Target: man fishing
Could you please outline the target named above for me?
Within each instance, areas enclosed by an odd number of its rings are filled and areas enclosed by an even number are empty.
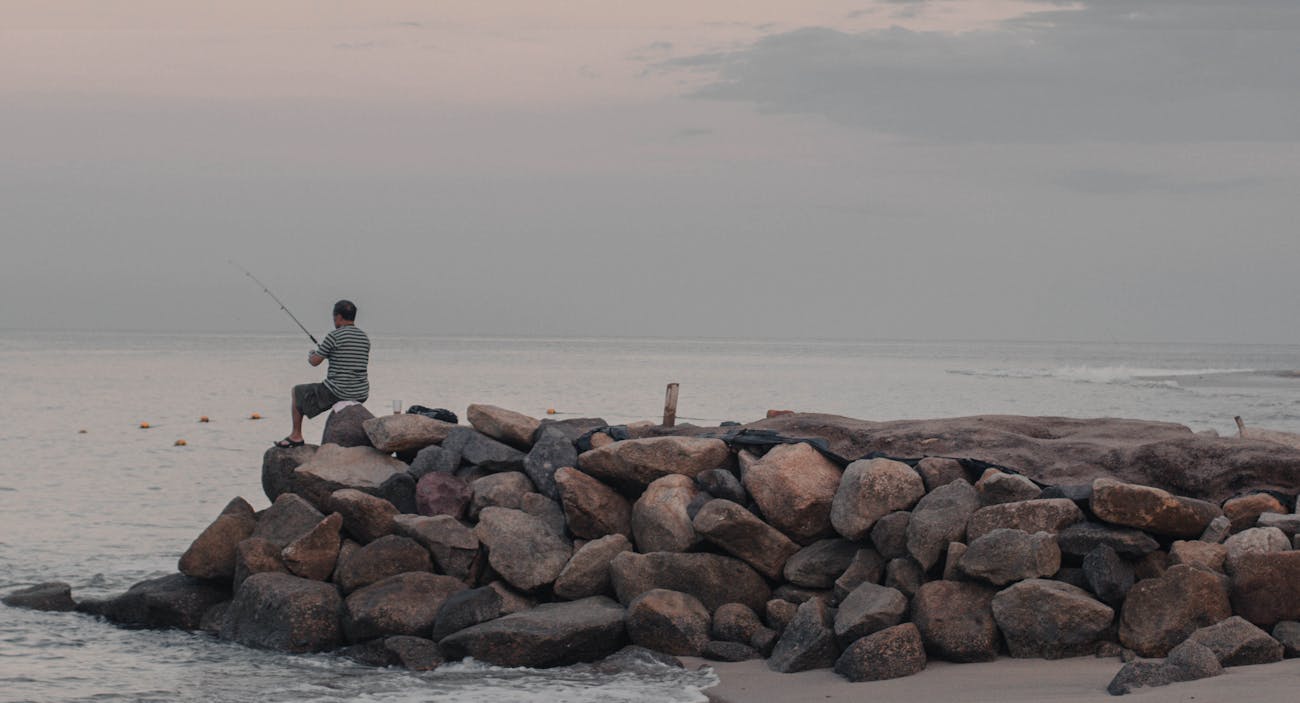
[[[330,409],[337,403],[344,401],[366,402],[369,392],[367,371],[370,343],[367,334],[355,325],[357,307],[349,300],[339,300],[333,308],[334,327],[308,356],[308,361],[313,367],[329,360],[327,375],[323,382],[297,385],[292,389],[292,433],[275,444],[281,448],[303,446],[302,424],[304,417],[312,418]]]

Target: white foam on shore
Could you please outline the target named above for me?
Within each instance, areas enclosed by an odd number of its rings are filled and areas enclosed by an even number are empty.
[[[980,377],[1022,379],[1057,379],[1071,382],[1100,384],[1153,383],[1164,385],[1177,386],[1176,379],[1184,377],[1221,376],[1258,373],[1255,369],[1234,368],[1175,369],[1120,366],[1064,366],[1047,368],[958,369],[948,370],[948,374]]]

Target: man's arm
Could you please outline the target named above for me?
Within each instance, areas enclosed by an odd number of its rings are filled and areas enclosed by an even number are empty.
[[[321,356],[314,351],[310,351],[308,357],[308,361],[310,365],[314,367],[320,365],[325,359],[325,357]]]

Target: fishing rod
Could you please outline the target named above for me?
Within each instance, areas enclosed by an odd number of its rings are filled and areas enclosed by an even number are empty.
[[[278,304],[283,311],[311,338],[312,342],[319,346],[319,342],[298,319],[270,289],[249,271],[237,263],[232,260],[228,260],[229,263],[243,272],[247,277],[253,281]]]

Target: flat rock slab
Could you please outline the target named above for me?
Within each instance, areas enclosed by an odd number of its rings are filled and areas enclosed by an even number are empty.
[[[639,491],[656,479],[669,474],[681,474],[694,478],[698,473],[722,466],[730,454],[728,446],[722,440],[687,437],[655,437],[620,441],[580,454],[578,468],[623,490]]]
[[[712,612],[725,603],[741,603],[757,611],[762,611],[771,595],[770,588],[761,576],[742,561],[721,555],[705,553],[672,553],[662,552],[647,554],[623,552],[616,555],[611,563],[611,580],[620,602],[629,603],[642,593],[657,588],[680,591],[695,596]]]
[[[743,507],[728,500],[716,499],[705,504],[697,514],[693,523],[694,530],[730,554],[744,561],[769,579],[780,580],[787,560],[800,550],[799,546],[779,531],[765,523]]]
[[[832,533],[831,515],[833,502],[841,482],[841,470],[810,445],[801,443],[782,445],[773,448],[743,474],[742,483],[752,496],[768,523],[801,544],[806,544]]]
[[[1210,502],[1174,495],[1165,490],[1145,485],[1128,484],[1106,478],[1099,478],[1094,481],[1090,507],[1098,518],[1108,523],[1137,528],[1154,534],[1186,539],[1194,539],[1200,536],[1214,519],[1223,514],[1218,506]]]
[[[324,508],[330,494],[340,489],[355,489],[373,495],[383,497],[385,483],[395,475],[406,473],[406,464],[378,450],[368,447],[340,447],[336,445],[324,445],[313,456],[294,471],[292,483],[293,491],[301,496],[318,508]]]
[[[626,643],[625,612],[623,607],[609,598],[598,596],[571,602],[546,604],[530,610],[512,614],[456,632],[439,642],[444,658],[455,660],[467,657],[499,666],[545,668],[598,660],[617,651]]]
[[[363,422],[362,426],[373,447],[384,453],[417,451],[431,445],[443,442],[456,425],[415,414],[396,414],[377,417]]]
[[[1114,620],[1114,611],[1080,588],[1056,580],[1030,579],[1015,584],[999,592],[992,600],[992,612],[1013,657],[1056,659],[1093,653],[1097,643],[1111,627]]]
[[[1239,616],[1234,616],[1215,624],[1196,630],[1188,639],[1202,644],[1212,650],[1223,667],[1270,663],[1281,661],[1284,655],[1284,645],[1264,631]]]
[[[203,616],[209,608],[230,598],[230,589],[215,583],[178,574],[138,582],[126,592],[96,606],[94,612],[119,625],[135,628],[198,630]]]
[[[0,601],[11,607],[25,608],[35,610],[57,612],[73,611],[76,605],[71,596],[71,586],[64,582],[49,582],[15,590],[4,596]]]
[[[345,599],[342,623],[344,634],[349,642],[355,643],[391,635],[421,636],[430,634],[441,606],[449,597],[467,588],[465,584],[451,577],[423,572],[410,572],[396,575],[355,591]]]
[[[540,421],[535,418],[510,410],[491,405],[481,404],[470,404],[467,410],[467,419],[472,427],[483,434],[522,450],[528,450],[533,443],[533,438],[540,425]]]
[[[331,649],[342,643],[341,617],[344,602],[333,585],[281,573],[260,573],[249,577],[242,585],[226,612],[220,631],[221,638],[253,647],[289,652],[313,652]]]

